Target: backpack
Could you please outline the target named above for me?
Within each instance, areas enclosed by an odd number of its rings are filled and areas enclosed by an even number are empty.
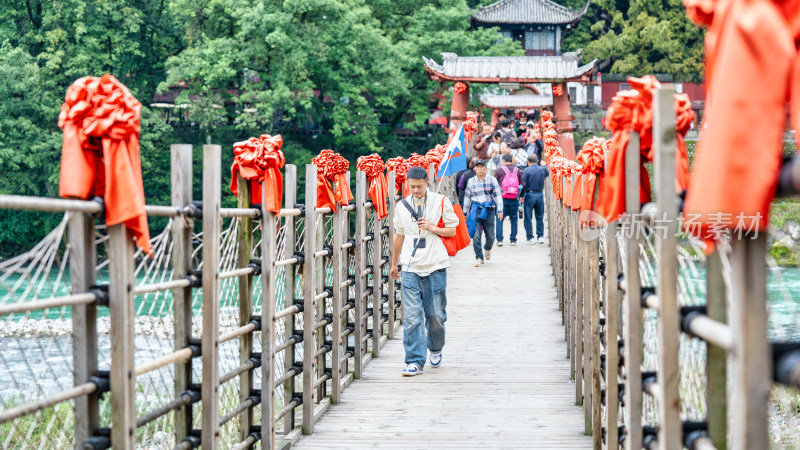
[[[517,198],[519,190],[519,181],[517,173],[518,169],[516,166],[513,166],[513,171],[509,173],[508,166],[503,166],[502,169],[505,173],[501,186],[502,198],[509,199],[513,199]]]

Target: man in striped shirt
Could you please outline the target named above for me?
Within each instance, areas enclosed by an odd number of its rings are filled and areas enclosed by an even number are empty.
[[[488,175],[485,161],[479,159],[475,163],[474,168],[475,176],[468,181],[464,197],[464,211],[468,212],[468,224],[473,221],[475,225],[471,235],[476,258],[476,267],[483,265],[485,260],[491,260],[491,249],[493,245],[495,236],[495,215],[499,221],[503,216],[502,209],[498,210],[498,206],[503,204],[500,185],[495,177]],[[482,248],[482,233],[486,236],[486,244]]]

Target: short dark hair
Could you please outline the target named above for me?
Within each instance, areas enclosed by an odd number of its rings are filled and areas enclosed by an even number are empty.
[[[428,172],[424,168],[417,166],[409,168],[406,175],[407,179],[412,179],[423,180],[427,181],[428,177]]]
[[[508,119],[503,119],[500,121],[501,127],[505,128],[509,126],[510,122]]]
[[[495,131],[492,136],[494,138],[502,138],[502,133],[499,131]]]
[[[539,161],[539,159],[537,155],[536,154],[532,154],[527,157],[527,161],[530,163],[537,164]]]
[[[503,161],[506,162],[512,162],[512,158],[513,159],[511,154],[504,154],[502,157]]]

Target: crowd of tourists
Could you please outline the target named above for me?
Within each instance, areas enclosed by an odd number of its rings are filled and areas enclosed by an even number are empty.
[[[467,223],[476,259],[476,267],[491,259],[491,250],[496,242],[498,247],[504,245],[503,221],[507,218],[510,223],[509,245],[517,245],[518,219],[522,218],[525,231],[525,242],[529,244],[544,243],[543,228],[544,201],[543,197],[544,181],[549,172],[543,161],[543,145],[536,121],[527,121],[523,113],[518,126],[514,127],[514,121],[501,116],[494,130],[486,123],[474,141],[474,156],[468,163],[468,168],[456,175],[458,199],[467,217]]]

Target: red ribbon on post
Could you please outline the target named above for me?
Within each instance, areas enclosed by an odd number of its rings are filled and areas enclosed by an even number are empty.
[[[402,157],[398,156],[387,160],[386,165],[387,172],[391,171],[395,171],[395,177],[396,191],[404,197],[410,196],[410,190],[406,182],[408,169],[412,166]]]
[[[378,154],[374,153],[373,154],[359,157],[357,160],[357,171],[364,171],[370,184],[369,189],[369,196],[380,219],[384,218],[388,213],[386,200],[388,195],[388,184],[384,174],[384,165],[382,160]]]
[[[75,197],[86,199],[90,196],[103,196],[106,224],[110,226],[122,223],[134,234],[138,246],[149,255],[151,251],[149,231],[145,207],[139,144],[141,105],[121,82],[108,73],[100,77],[84,77],[77,80],[68,88],[59,116],[58,124],[63,130],[62,150],[59,187],[59,195],[66,198]]]
[[[264,210],[279,213],[282,206],[283,182],[280,170],[285,164],[285,156],[280,149],[283,143],[281,135],[270,136],[265,134],[257,138],[252,137],[245,141],[238,142],[233,144],[234,158],[231,168],[232,177],[230,187],[233,194],[238,195],[237,171],[246,179],[251,182],[251,203],[263,203]],[[262,198],[262,182],[266,187],[266,198]]]
[[[577,201],[578,205],[582,211],[591,210],[594,206],[594,199],[598,178],[602,179],[604,166],[605,154],[608,144],[608,140],[597,137],[593,137],[585,142],[578,156],[578,162],[581,166],[582,182],[581,196]]]
[[[336,211],[336,204],[347,205],[353,198],[346,176],[349,166],[349,162],[339,154],[327,149],[323,149],[318,156],[312,159],[312,163],[318,167],[317,174],[318,179],[317,192],[317,207],[330,207],[332,211]]]
[[[412,153],[410,157],[407,161],[410,167],[421,167],[428,171],[429,167],[428,159],[424,156],[416,153]]]

